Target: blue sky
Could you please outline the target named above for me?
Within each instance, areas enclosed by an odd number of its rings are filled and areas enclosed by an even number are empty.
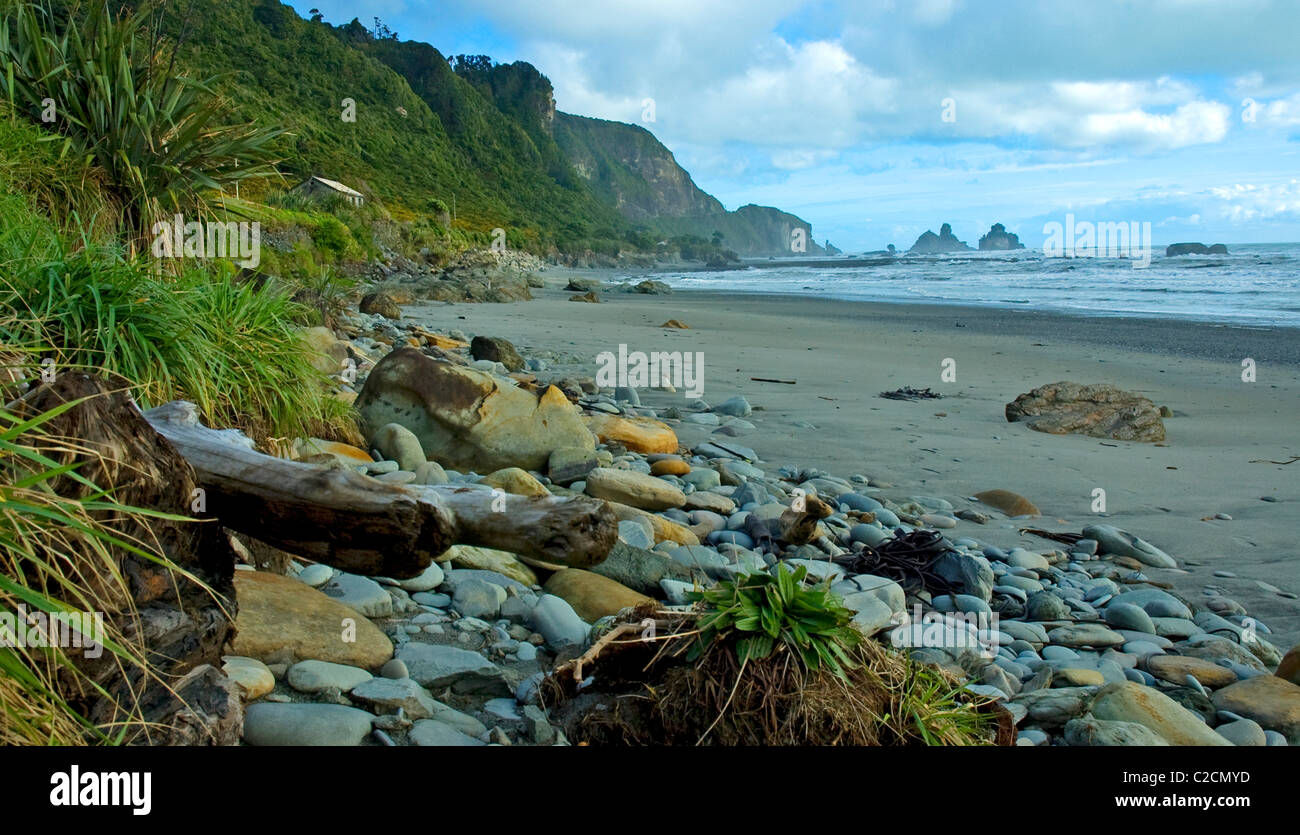
[[[781,207],[811,221],[815,235],[850,251],[910,245],[919,233],[950,221],[959,237],[972,243],[994,222],[1002,222],[1030,246],[1042,245],[1044,224],[1073,213],[1079,220],[1151,222],[1155,244],[1189,240],[1230,243],[1300,241],[1300,2],[1285,0],[1094,0],[1085,3],[969,0],[641,0],[436,0],[319,0],[291,3],[303,15],[317,7],[332,24],[379,17],[402,38],[429,42],[445,54],[484,53],[499,61],[528,60],[553,81],[559,110],[644,125],[669,147],[697,183],[732,209],[749,202]],[[645,121],[645,99],[653,99],[653,121]]]

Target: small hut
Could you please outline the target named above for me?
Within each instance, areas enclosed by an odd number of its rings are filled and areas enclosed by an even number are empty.
[[[357,191],[339,182],[317,176],[311,176],[292,189],[291,193],[298,194],[309,197],[318,197],[334,195],[342,196],[348,202],[354,206],[362,206],[365,200],[364,196]]]

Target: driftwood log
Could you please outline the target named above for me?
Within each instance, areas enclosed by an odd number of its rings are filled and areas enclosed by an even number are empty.
[[[498,493],[463,485],[420,486],[387,484],[347,468],[332,469],[258,453],[240,433],[204,427],[192,403],[177,401],[146,411],[145,418],[190,462],[205,493],[206,511],[226,526],[289,552],[351,572],[402,579],[417,575],[453,543],[489,547],[571,567],[589,567],[604,560],[617,538],[617,518],[604,502],[584,497],[532,497]]]

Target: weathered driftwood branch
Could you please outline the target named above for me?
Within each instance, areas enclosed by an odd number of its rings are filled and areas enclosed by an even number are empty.
[[[203,427],[193,404],[177,401],[147,411],[146,418],[191,464],[206,495],[207,510],[226,526],[293,553],[352,572],[403,578],[416,575],[451,545],[459,543],[491,547],[570,566],[590,566],[603,561],[617,538],[617,520],[604,503],[579,497],[525,497],[454,485],[433,487],[386,484],[348,469],[331,469],[258,453],[239,433]]]
[[[583,497],[534,497],[500,493],[457,485],[408,486],[404,489],[438,503],[449,511],[454,521],[454,543],[489,547],[569,567],[586,568],[602,563],[617,540],[617,517],[604,501]]]

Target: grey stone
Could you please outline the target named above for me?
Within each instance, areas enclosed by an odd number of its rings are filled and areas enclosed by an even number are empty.
[[[1052,689],[1042,689],[1018,695],[1014,701],[1026,709],[1028,721],[1045,727],[1061,727],[1070,720],[1084,713],[1098,689],[1094,687],[1064,687]]]
[[[548,459],[548,476],[552,482],[566,486],[583,478],[600,464],[594,450],[577,447],[562,447],[552,451]]]
[[[407,665],[413,679],[433,691],[440,692],[449,686],[455,693],[470,694],[509,695],[510,690],[500,669],[476,652],[449,646],[420,643],[407,643],[398,650],[397,657]]]
[[[392,616],[392,599],[388,592],[376,582],[368,578],[339,571],[331,580],[321,587],[321,591],[328,596],[370,618],[383,618]]]
[[[1071,719],[1064,727],[1064,738],[1070,746],[1167,746],[1170,744],[1149,728],[1136,722],[1099,720],[1093,717]]]
[[[488,620],[495,620],[500,612],[500,608],[507,598],[506,590],[500,586],[475,578],[469,578],[457,584],[452,603],[453,608],[463,616]]]
[[[745,397],[741,396],[735,396],[724,401],[714,407],[714,412],[730,416],[743,418],[752,414],[752,407]]]
[[[1035,621],[1049,621],[1068,620],[1070,615],[1070,608],[1059,596],[1047,591],[1042,591],[1029,595],[1025,609],[1025,617]]]
[[[431,718],[435,717],[439,704],[421,685],[409,678],[396,679],[384,678],[376,678],[360,684],[351,690],[350,695],[353,700],[381,713],[395,713],[399,708],[403,710],[406,717],[412,720]]]
[[[308,585],[314,587],[318,587],[323,585],[331,579],[335,571],[332,567],[322,564],[314,564],[304,567],[296,576],[296,578]]]
[[[621,541],[631,546],[643,549],[648,549],[653,547],[655,543],[653,533],[647,530],[647,525],[638,520],[626,520],[618,522],[618,536]]]
[[[1023,548],[1015,548],[1006,556],[1006,562],[1013,567],[1026,568],[1037,571],[1046,571],[1051,567],[1047,559],[1040,554],[1029,551]]]
[[[389,423],[380,427],[371,439],[372,444],[388,459],[397,462],[401,470],[416,472],[420,466],[427,461],[419,440],[409,429],[397,423]]]
[[[441,566],[435,562],[431,562],[427,568],[414,578],[398,581],[399,587],[408,592],[428,592],[442,584],[445,578],[445,574]]]
[[[368,712],[355,708],[330,704],[258,702],[248,706],[245,713],[243,739],[247,744],[258,746],[360,746],[372,729],[373,716]]]
[[[362,683],[372,679],[372,675],[365,670],[352,666],[316,660],[306,660],[293,665],[288,671],[287,678],[290,685],[300,692],[313,693],[332,688],[345,692]]]
[[[545,638],[548,645],[555,649],[582,645],[586,643],[590,628],[576,613],[567,601],[551,594],[542,594],[530,613],[532,627]]]
[[[1113,627],[1135,631],[1148,634],[1156,634],[1157,630],[1150,616],[1141,607],[1115,598],[1104,611],[1104,617],[1107,623]]]
[[[444,469],[438,462],[426,462],[415,469],[416,478],[414,483],[422,485],[438,485],[448,483],[449,479],[447,474]]]
[[[843,598],[843,606],[855,612],[851,623],[865,635],[869,637],[890,626],[893,620],[893,613],[888,605],[871,592],[859,592]]]
[[[1124,637],[1110,629],[1098,624],[1083,623],[1060,627],[1049,631],[1049,639],[1054,644],[1069,647],[1110,647],[1119,646],[1125,643]]]
[[[1267,746],[1268,742],[1264,729],[1254,720],[1244,718],[1220,725],[1215,729],[1217,733],[1235,745],[1244,747],[1248,746],[1257,747]]]
[[[1098,542],[1098,552],[1132,557],[1147,565],[1162,568],[1177,568],[1177,561],[1155,546],[1126,531],[1107,525],[1091,525],[1083,528],[1084,537]]]
[[[403,679],[409,677],[409,672],[404,662],[394,658],[385,663],[381,669],[380,673],[382,677],[389,679]]]
[[[415,745],[423,747],[465,747],[486,745],[480,740],[472,737],[441,721],[433,719],[425,719],[416,722],[410,733],[410,739]]]
[[[1192,614],[1189,608],[1181,601],[1164,590],[1153,588],[1139,588],[1127,592],[1117,597],[1117,601],[1137,605],[1153,618],[1162,617],[1170,617],[1191,620]]]
[[[933,564],[933,570],[941,577],[956,587],[959,592],[987,601],[991,599],[994,582],[994,574],[987,560],[981,558],[950,551],[940,556]]]

